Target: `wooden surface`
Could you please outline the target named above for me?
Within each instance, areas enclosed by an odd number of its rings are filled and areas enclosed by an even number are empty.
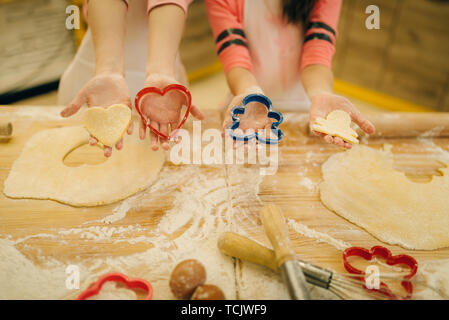
[[[279,166],[277,173],[271,176],[266,176],[260,186],[259,197],[262,203],[254,196],[243,195],[232,186],[242,183],[238,168],[234,166],[200,166],[200,170],[223,176],[227,181],[230,197],[229,204],[237,217],[241,212],[247,219],[238,220],[251,237],[269,245],[258,215],[263,203],[274,202],[282,209],[287,219],[291,218],[309,228],[326,234],[355,246],[385,245],[395,253],[405,253],[413,255],[420,262],[449,258],[449,248],[432,251],[412,251],[382,243],[366,232],[330,211],[321,204],[317,185],[321,178],[320,166],[333,154],[341,150],[314,137],[310,137],[302,132],[306,117],[287,115],[283,126],[285,137],[281,144]],[[22,238],[32,234],[51,233],[58,228],[74,228],[87,222],[89,226],[102,226],[101,222],[92,222],[110,214],[117,204],[91,208],[77,208],[46,200],[17,200],[6,198],[2,192],[0,198],[0,237]],[[124,244],[107,241],[94,244],[73,234],[65,235],[64,246],[53,239],[35,237],[15,246],[30,259],[37,260],[38,256],[51,257],[64,261],[94,257],[120,256],[141,252],[153,246],[149,243]],[[24,107],[1,107],[0,112],[0,122],[8,120],[14,124],[13,139],[7,143],[0,144],[0,187],[7,177],[12,164],[19,155],[24,143],[36,132],[43,129],[79,123],[79,117],[70,120],[44,119],[36,116],[23,117],[21,112],[31,109]],[[371,147],[379,148],[385,143],[392,144],[397,169],[406,172],[411,179],[421,183],[427,182],[442,164],[436,160],[438,153],[435,149],[425,148],[419,139],[376,139],[367,141]],[[305,260],[342,272],[341,251],[330,245],[304,236],[290,229],[290,236],[297,254]],[[126,217],[113,225],[120,226],[139,224],[146,230],[153,230],[166,211],[171,208],[174,198],[169,191],[143,207],[131,210]],[[246,274],[245,263],[238,261],[236,265],[236,298],[270,298],[257,291],[257,286],[244,285]],[[103,160],[99,149],[86,147],[78,150],[66,158],[66,165],[77,165],[81,163],[97,163]],[[207,120],[203,122],[203,129],[221,127],[221,119],[217,111],[207,110]],[[433,139],[434,144],[449,152],[449,139]],[[314,185],[310,188],[300,182],[305,178],[310,179]],[[55,114],[55,108],[40,108],[45,112]],[[165,163],[174,170],[181,170],[182,166]],[[114,236],[114,239],[127,236],[127,234]]]
[[[448,75],[449,67],[449,61],[447,57],[449,53],[449,22],[448,18],[449,8],[447,1],[397,0],[379,0],[374,2],[369,0],[343,1],[338,28],[338,35],[336,52],[333,64],[334,73],[337,78],[355,84],[421,105],[442,111],[449,111],[449,79]],[[365,25],[365,21],[370,15],[364,12],[368,6],[373,4],[378,6],[380,11],[380,29],[368,30]]]

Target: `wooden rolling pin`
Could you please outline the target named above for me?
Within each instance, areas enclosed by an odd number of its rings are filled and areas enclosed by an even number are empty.
[[[263,207],[261,211],[261,219],[263,223],[265,231],[274,249],[276,263],[281,272],[282,277],[286,285],[291,298],[294,300],[309,300],[310,296],[306,284],[306,280],[302,268],[296,261],[296,257],[289,238],[288,229],[285,219],[280,210],[275,204],[270,204]]]
[[[419,136],[428,137],[449,137],[449,113],[441,112],[396,112],[394,113],[375,113],[367,115],[367,118],[373,123],[376,128],[376,132],[370,137],[415,137]],[[362,130],[357,130],[360,135]]]
[[[13,127],[11,123],[9,122],[5,123],[0,123],[0,143],[3,142],[7,142],[11,139],[12,135]]]
[[[422,136],[425,137],[449,137],[449,112],[392,112],[390,113],[384,112],[374,113],[365,114],[366,118],[370,120],[376,128],[376,132],[369,137],[398,138],[406,138]],[[361,129],[357,128],[357,133],[362,137],[364,134]],[[309,134],[314,135],[310,131]]]
[[[220,236],[218,243],[218,247],[220,251],[229,256],[265,266],[276,272],[280,271],[277,264],[275,251],[268,248],[248,238],[232,232],[226,232]],[[319,286],[325,289],[329,289],[329,286],[333,277],[333,272],[300,260],[297,260],[303,271],[307,282],[311,284]]]
[[[13,128],[11,123],[9,122],[5,123],[0,123],[0,136],[11,136]]]

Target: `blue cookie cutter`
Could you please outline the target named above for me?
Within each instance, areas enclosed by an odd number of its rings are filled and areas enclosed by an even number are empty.
[[[230,130],[230,135],[233,140],[240,141],[248,141],[254,138],[261,143],[270,144],[277,144],[283,137],[283,133],[279,126],[283,121],[283,116],[280,112],[272,110],[272,103],[269,98],[263,95],[259,94],[251,94],[242,99],[242,105],[234,107],[231,111],[231,116],[233,121],[228,127]],[[244,114],[246,105],[252,102],[256,102],[261,103],[267,107],[268,111],[267,117],[275,120],[272,124],[270,129],[272,133],[276,134],[276,139],[267,138],[263,137],[256,132],[251,134],[243,135],[236,134],[235,130],[239,128],[240,122],[240,118],[236,116],[239,115]]]

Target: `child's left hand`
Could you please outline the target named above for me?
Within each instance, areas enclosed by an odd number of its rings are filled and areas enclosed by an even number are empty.
[[[244,114],[239,115],[240,121],[239,127],[235,131],[236,134],[242,135],[246,134],[247,135],[256,132],[265,132],[266,138],[273,138],[270,130],[273,120],[267,117],[268,111],[265,105],[257,102],[254,102],[246,105]],[[233,121],[231,115],[231,110],[237,106],[241,106],[244,98],[250,94],[263,94],[262,89],[254,87],[249,89],[243,94],[234,97],[228,106],[225,114],[222,129],[222,135],[225,135],[226,130]],[[247,144],[240,141],[234,142],[234,147],[237,148],[243,145],[247,146]]]
[[[260,103],[254,102],[245,107],[245,113],[239,116],[240,120],[240,124],[239,129],[244,132],[248,130],[257,131],[263,129],[269,129],[271,125],[272,121],[266,116],[268,112],[266,106]],[[223,133],[233,121],[231,115],[231,111],[234,107],[242,105],[242,100],[249,94],[243,94],[238,96],[234,97],[230,104],[228,105],[222,127]]]
[[[374,133],[375,129],[374,125],[362,115],[350,101],[344,97],[330,93],[319,93],[312,97],[311,100],[312,104],[310,110],[309,123],[310,127],[318,117],[326,118],[329,113],[337,109],[345,111],[349,114],[351,118],[362,130],[368,134]],[[311,130],[313,133],[323,138],[326,142],[335,144],[342,147],[349,149],[353,146],[349,143],[344,141],[341,138],[332,136]]]

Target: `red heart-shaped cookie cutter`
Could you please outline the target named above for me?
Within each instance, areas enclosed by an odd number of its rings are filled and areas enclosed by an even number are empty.
[[[413,294],[413,285],[410,280],[417,273],[418,267],[418,263],[413,257],[403,254],[393,256],[390,250],[382,246],[373,246],[370,250],[359,247],[351,247],[346,249],[343,253],[343,261],[345,269],[352,274],[356,274],[365,275],[365,272],[358,269],[351,265],[347,258],[354,256],[360,257],[370,262],[375,257],[380,257],[384,259],[387,264],[391,266],[396,265],[404,265],[409,267],[410,271],[407,275],[403,276],[403,281],[401,281],[401,285],[408,294],[404,297],[398,297],[392,292],[386,283],[380,282],[380,289],[368,289],[365,285],[364,287],[368,290],[375,291],[383,294],[392,299],[410,299]],[[359,280],[364,281],[364,277],[360,277]]]
[[[169,140],[175,136],[177,131],[182,127],[187,119],[190,112],[192,99],[190,91],[184,86],[179,84],[172,84],[163,88],[162,90],[156,87],[148,87],[144,88],[138,92],[135,98],[135,105],[136,109],[140,116],[143,122],[147,125],[150,130],[159,136],[166,140]],[[182,120],[179,124],[177,128],[171,132],[170,137],[164,134],[157,130],[148,123],[147,120],[142,113],[140,109],[140,100],[147,94],[155,93],[162,96],[171,91],[179,91],[185,94],[187,98],[187,109],[185,114]]]
[[[99,278],[93,285],[83,292],[77,297],[77,300],[85,300],[92,296],[97,295],[100,291],[104,283],[111,281],[117,283],[119,282],[125,284],[127,288],[132,289],[139,289],[144,290],[147,294],[144,300],[151,300],[153,293],[153,289],[150,283],[143,279],[130,279],[126,276],[120,273],[108,273]]]

